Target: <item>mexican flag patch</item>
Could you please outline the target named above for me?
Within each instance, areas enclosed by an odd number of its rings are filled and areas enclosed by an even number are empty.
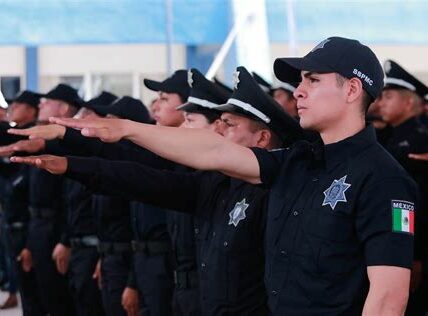
[[[391,201],[392,209],[392,232],[403,232],[407,233],[414,234],[414,203],[406,201],[394,200]]]

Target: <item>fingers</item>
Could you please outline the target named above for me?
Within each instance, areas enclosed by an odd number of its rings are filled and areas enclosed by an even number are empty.
[[[408,155],[409,158],[417,160],[421,160],[428,161],[428,153],[418,154],[412,154],[412,153]]]
[[[56,266],[59,273],[62,274],[66,274],[68,266],[67,263],[66,259],[62,258],[57,258],[56,262]]]
[[[81,134],[86,137],[96,137],[94,138],[100,137],[100,138],[106,133],[102,133],[102,130],[100,129],[86,127],[81,130]]]
[[[138,316],[138,307],[133,304],[129,305],[124,306],[125,311],[126,309],[127,315],[128,316]]]
[[[25,164],[33,166],[40,167],[42,166],[42,160],[36,156],[28,156],[26,157],[14,156],[10,158],[10,161],[16,163]]]
[[[13,154],[16,151],[13,148],[14,144],[10,145],[4,146],[0,146],[0,156],[3,157],[7,157]]]
[[[25,136],[30,136],[33,130],[32,128],[24,129],[18,129],[10,128],[12,129],[8,129],[7,131],[9,134]]]
[[[22,269],[26,272],[30,272],[32,267],[32,264],[31,259],[24,257],[22,260]]]
[[[85,127],[91,127],[92,125],[96,120],[92,119],[92,120],[79,119],[69,118],[59,118],[53,117],[48,120],[52,123],[53,123],[67,127],[75,128],[77,129],[81,129]]]

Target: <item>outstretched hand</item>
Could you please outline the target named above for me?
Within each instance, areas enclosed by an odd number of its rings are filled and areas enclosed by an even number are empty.
[[[416,160],[428,161],[428,153],[424,153],[416,154],[411,153],[407,156],[410,158]]]
[[[80,119],[70,118],[50,118],[50,122],[56,124],[81,130],[81,134],[86,137],[98,138],[104,142],[108,142],[110,143],[117,142],[125,136],[126,136],[125,128],[128,121],[123,119],[101,118]]]
[[[24,129],[9,129],[8,132],[10,134],[25,136],[29,136],[29,139],[41,138],[45,140],[52,140],[58,138],[62,139],[65,133],[66,129],[65,127],[60,125],[54,124],[50,124],[48,125],[39,125]]]
[[[38,139],[22,140],[17,142],[6,146],[0,146],[0,157],[8,157],[12,155],[17,152],[37,153],[45,148],[46,141],[45,140],[41,138],[36,138]]]
[[[43,169],[53,174],[64,174],[66,171],[68,166],[68,162],[66,157],[62,157],[50,155],[42,155],[38,156],[16,157],[11,157],[10,160],[15,163],[20,163],[29,165],[34,166],[38,168]]]

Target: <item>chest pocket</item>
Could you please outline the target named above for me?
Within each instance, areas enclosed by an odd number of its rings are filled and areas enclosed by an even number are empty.
[[[352,239],[355,234],[354,221],[354,217],[346,212],[349,211],[346,206],[343,207],[345,211],[340,210],[341,207],[336,207],[334,211],[328,206],[323,206],[319,205],[319,206],[307,211],[307,215],[305,219],[306,232],[311,235],[322,239],[328,241],[341,242],[345,242]]]
[[[315,260],[318,274],[330,277],[342,277],[351,272],[360,263],[361,255],[360,246],[356,238],[355,227],[355,219],[353,213],[353,204],[350,194],[348,201],[339,203],[333,208],[329,205],[322,205],[324,200],[324,194],[315,196],[312,207],[308,212],[305,218],[306,236],[308,240],[317,245],[318,249]]]

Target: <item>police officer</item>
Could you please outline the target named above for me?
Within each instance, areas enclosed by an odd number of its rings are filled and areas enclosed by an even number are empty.
[[[167,215],[169,230],[172,238],[176,263],[176,267],[174,272],[175,284],[175,288],[173,302],[173,307],[174,315],[201,315],[199,282],[197,273],[196,248],[194,229],[194,216],[181,212],[169,211]],[[218,127],[218,123],[221,113],[214,109],[220,104],[224,104],[232,93],[223,87],[209,81],[197,69],[190,69],[188,73],[188,83],[191,89],[186,103],[178,107],[184,114],[184,122],[180,127],[189,128],[202,128],[214,130]],[[186,171],[190,171],[179,167],[174,170]]]
[[[5,225],[2,229],[10,258],[11,267],[16,273],[23,311],[23,315],[45,315],[37,291],[37,285],[33,271],[28,271],[25,262],[18,262],[17,259],[25,245],[27,237],[27,228],[29,219],[28,206],[28,168],[17,168],[14,166],[13,171],[5,176],[2,187],[1,200]],[[13,125],[19,128],[24,128],[30,126],[35,122],[37,114],[40,95],[30,91],[23,91],[14,99],[8,109],[8,120],[15,123]],[[11,294],[2,306],[5,309],[17,304],[16,292],[13,288],[8,289]],[[16,141],[15,135],[2,134],[3,141],[8,136],[12,136],[9,141]],[[3,178],[5,169],[11,164],[2,163],[1,169]]]
[[[104,315],[104,312],[101,299],[101,293],[97,281],[93,277],[99,259],[99,255],[97,250],[98,242],[96,221],[94,212],[92,206],[92,191],[78,182],[67,179],[65,186],[66,190],[67,224],[68,230],[60,242],[71,248],[69,268],[69,286],[73,297],[76,315],[81,316],[91,315],[98,316]],[[95,117],[96,115],[92,108],[99,106],[107,106],[116,100],[117,96],[107,92],[103,91],[100,95],[82,104],[82,107],[76,115],[80,117]],[[53,148],[53,146],[49,146],[48,150]]]
[[[28,232],[27,244],[21,253],[22,260],[29,261],[29,265],[33,266],[38,284],[39,295],[47,312],[51,315],[74,315],[72,300],[68,288],[66,273],[68,262],[69,253],[66,247],[60,243],[61,236],[66,230],[66,216],[64,206],[64,182],[62,177],[54,176],[42,170],[32,168],[29,173],[29,208],[31,216]],[[82,102],[75,89],[63,84],[60,84],[43,96],[39,105],[38,122],[47,122],[50,116],[72,117],[76,113]]]
[[[130,204],[130,210],[131,224],[133,235],[131,245],[134,252],[133,257],[133,263],[131,268],[133,287],[138,290],[140,295],[141,315],[171,315],[171,301],[173,285],[172,265],[173,267],[171,242],[166,227],[166,219],[165,214],[153,206],[139,202],[133,201]],[[117,102],[108,107],[94,108],[95,112],[109,116],[130,119],[137,122],[149,122],[149,115],[147,110],[143,104],[138,100],[128,97],[123,97]],[[126,295],[132,291],[129,284]],[[126,297],[121,300],[126,304]]]
[[[161,82],[148,79],[144,79],[145,86],[151,90],[158,92],[159,96],[158,100],[153,107],[152,110],[153,117],[157,125],[168,126],[180,126],[183,121],[183,116],[181,111],[177,110],[177,106],[185,103],[189,95],[190,89],[187,82],[187,70],[177,70],[168,78]]]
[[[114,177],[118,184],[113,188],[124,194],[133,194],[149,202],[157,203],[165,207],[172,207],[183,212],[192,212],[196,219],[195,226],[203,315],[239,314],[268,315],[263,278],[264,261],[263,250],[265,216],[266,190],[224,176],[217,173],[168,173],[125,162],[107,164],[69,158],[68,175],[78,177],[86,173],[93,174],[95,178],[89,182],[95,184],[96,179],[104,175],[107,182],[101,183],[101,189],[110,188]],[[273,100],[261,90],[249,73],[243,67],[239,67],[237,77],[237,89],[227,103],[217,108],[228,113],[222,114],[223,126],[219,129],[226,138],[247,146],[255,146],[263,148],[274,148],[285,142],[290,143],[300,130],[296,121],[287,116]],[[174,198],[163,199],[164,194]],[[134,184],[125,188],[124,183]],[[142,179],[145,184],[140,185]]]
[[[125,137],[169,159],[198,168],[219,170],[253,183],[262,183],[271,188],[268,206],[265,249],[266,255],[265,280],[268,292],[268,302],[272,315],[361,315],[403,314],[407,302],[413,255],[414,218],[417,193],[416,184],[400,166],[378,145],[372,126],[365,127],[364,113],[371,102],[380,95],[383,87],[383,71],[374,53],[366,46],[355,40],[331,36],[320,43],[303,58],[285,58],[276,60],[274,67],[275,74],[282,81],[302,80],[294,94],[297,99],[301,127],[318,131],[323,139],[318,145],[300,142],[288,149],[279,151],[252,150],[232,143],[203,130],[174,130],[117,121],[113,129],[105,130],[106,126],[99,122],[72,125],[86,128],[83,133],[89,136],[100,136],[110,141]],[[57,123],[70,121],[57,119]]]
[[[280,81],[277,83],[272,85],[272,96],[289,115],[295,118],[299,117],[298,116],[297,111],[297,100],[293,94],[298,84],[299,83],[295,83],[281,82]]]
[[[427,181],[428,171],[426,164],[408,158],[408,153],[423,153],[428,151],[428,129],[419,121],[419,113],[422,106],[425,85],[392,60],[387,60],[384,65],[386,76],[382,96],[378,102],[383,120],[392,126],[391,134],[385,145],[387,149],[409,173],[418,184],[421,198],[420,210],[417,215],[415,254],[415,260],[413,266],[411,288],[411,294],[406,314],[411,315],[425,315],[426,310],[427,282],[423,271],[428,268],[426,260],[427,256],[428,235],[424,232],[428,226],[428,215],[425,210],[428,206],[428,185]]]

